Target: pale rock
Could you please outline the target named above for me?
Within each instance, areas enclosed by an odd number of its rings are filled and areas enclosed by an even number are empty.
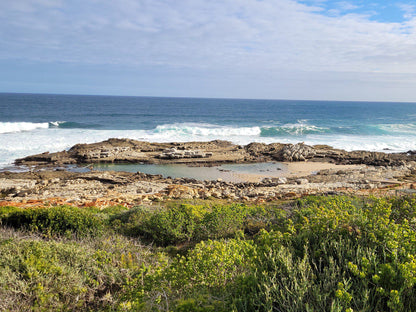
[[[286,184],[287,182],[287,178],[285,177],[280,177],[277,179],[277,183],[280,184]]]

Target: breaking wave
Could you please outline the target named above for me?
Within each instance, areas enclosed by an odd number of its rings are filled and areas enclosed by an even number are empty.
[[[261,127],[261,137],[269,137],[288,136],[286,135],[295,136],[300,136],[310,134],[317,134],[330,133],[332,129],[323,127],[318,127],[313,125],[297,124],[287,124],[287,125],[272,127]]]
[[[325,144],[338,148],[349,150],[362,150],[400,152],[415,149],[416,124],[400,124],[364,126],[360,127],[350,126],[322,127],[301,122],[292,124],[248,126],[229,126],[204,123],[177,123],[157,125],[151,129],[112,129],[94,128],[90,125],[63,121],[41,123],[19,122],[0,122],[0,168],[10,164],[17,158],[48,151],[53,152],[64,150],[78,143],[90,143],[102,141],[111,138],[127,138],[152,142],[179,142],[221,140],[225,140],[244,145],[253,142],[271,143],[275,142],[284,143],[297,143],[302,141],[309,145],[320,144]]]
[[[101,128],[100,125],[92,124],[81,123],[77,122],[63,121],[55,121],[49,123],[49,127],[52,128],[71,129],[90,129]]]
[[[39,129],[57,128],[64,129],[89,129],[100,128],[99,125],[79,123],[78,122],[56,121],[50,122],[41,122],[37,123],[29,122],[0,122],[0,134],[11,133],[24,132],[33,131]]]
[[[187,123],[178,123],[175,124],[158,125],[155,129],[150,131],[155,134],[164,134],[168,136],[173,135],[177,135],[184,136],[182,135],[209,137],[213,137],[217,136],[221,137],[234,136],[257,136],[261,134],[261,127],[235,127],[215,125],[209,124]]]
[[[257,126],[251,127],[240,127],[224,126],[208,124],[176,123],[178,124],[174,124],[160,125],[149,132],[156,134],[164,134],[168,136],[173,135],[185,136],[187,135],[192,136],[211,137],[215,138],[216,136],[221,137],[249,136],[270,137],[295,136],[300,136],[310,134],[319,134],[330,133],[331,129],[312,125],[302,124],[288,124],[280,126],[265,126],[261,127]]]
[[[0,134],[7,133],[13,133],[27,131],[31,131],[37,129],[45,129],[49,127],[49,123],[42,123],[22,122],[0,122]]]
[[[378,127],[379,129],[388,133],[392,133],[411,134],[416,134],[416,124],[410,123],[406,124],[386,124],[378,125]]]

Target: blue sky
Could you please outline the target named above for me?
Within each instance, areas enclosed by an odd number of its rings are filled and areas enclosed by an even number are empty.
[[[18,92],[208,97],[345,100],[416,101],[416,1],[404,1],[256,0],[83,0],[5,0],[0,2],[0,92]]]
[[[314,0],[305,0],[298,2],[311,6],[318,7],[319,13],[331,17],[339,17],[343,15],[351,15],[353,14],[360,15],[370,20],[387,23],[401,23],[412,19],[415,12],[415,1],[388,1],[384,0],[372,1],[359,0],[353,1],[336,1]]]

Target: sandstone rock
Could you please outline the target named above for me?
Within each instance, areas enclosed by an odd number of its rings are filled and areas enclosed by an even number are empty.
[[[314,157],[316,153],[313,147],[306,145],[302,143],[297,143],[299,144],[289,144],[285,145],[282,149],[273,155],[274,160],[285,161],[303,161]]]
[[[245,158],[249,161],[270,160],[284,156],[293,160],[326,161],[340,163],[358,163],[363,165],[356,169],[328,169],[307,177],[275,178],[268,178],[259,183],[232,183],[220,181],[197,181],[193,179],[166,179],[159,175],[148,175],[143,173],[99,172],[76,173],[65,171],[48,170],[17,173],[0,172],[0,196],[3,202],[25,202],[25,206],[30,200],[38,205],[50,198],[75,199],[74,204],[93,204],[94,199],[101,204],[120,201],[122,205],[135,204],[145,201],[149,203],[168,198],[203,198],[214,197],[232,200],[237,198],[254,201],[258,199],[265,200],[313,194],[347,193],[360,195],[382,191],[389,192],[389,188],[393,188],[405,182],[410,185],[416,181],[416,155],[375,153],[363,151],[348,152],[324,146],[309,147],[303,144],[266,144],[254,143],[242,148],[223,141],[176,143],[152,143],[129,140],[111,140],[100,143],[77,145],[67,152],[55,153],[46,153],[28,157],[26,161],[41,164],[69,163],[73,161],[78,162],[87,157],[99,157],[91,162],[123,160],[136,161],[168,163],[185,162],[204,164],[214,164],[218,161],[232,161]],[[158,156],[166,150],[186,156],[180,159],[159,159]],[[209,158],[197,158],[195,151],[214,154]]]
[[[255,162],[276,160],[281,161],[294,161],[319,160],[333,162],[340,164],[364,164],[380,166],[396,166],[407,165],[412,161],[416,161],[416,154],[412,152],[406,153],[388,153],[361,151],[355,151],[349,152],[322,145],[310,146],[303,143],[293,144],[286,144],[274,143],[270,144],[258,143],[252,143],[243,147],[224,141],[173,143],[152,143],[127,139],[110,139],[105,141],[91,144],[78,144],[66,151],[55,153],[45,153],[29,156],[21,159],[17,159],[15,163],[20,165],[49,166],[105,162],[112,162],[161,163],[183,163],[190,162],[209,165],[225,162]]]
[[[212,153],[206,153],[199,150],[180,150],[173,148],[168,148],[170,149],[166,149],[160,154],[157,157],[161,159],[173,159],[192,158],[201,158],[210,157],[214,154]]]
[[[166,192],[167,196],[177,199],[181,198],[186,199],[191,199],[195,197],[199,197],[199,195],[197,191],[187,186],[181,185],[171,185],[167,187]]]

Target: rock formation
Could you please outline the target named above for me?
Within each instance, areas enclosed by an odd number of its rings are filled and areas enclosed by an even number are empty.
[[[309,146],[305,144],[253,143],[243,146],[224,141],[173,143],[153,143],[124,139],[110,139],[106,141],[92,144],[77,144],[67,151],[39,154],[16,160],[16,164],[31,166],[29,171],[20,173],[0,172],[0,205],[43,205],[47,204],[106,205],[123,204],[128,206],[173,199],[216,198],[228,200],[265,201],[298,197],[308,194],[364,194],[396,192],[401,188],[416,189],[416,153],[388,153],[361,151],[348,152],[323,145]],[[142,173],[114,172],[101,172],[93,171],[80,173],[65,171],[59,166],[70,165],[90,164],[104,162],[156,163],[161,164],[182,163],[202,166],[226,163],[249,163],[267,161],[287,161],[330,162],[336,164],[359,164],[347,170],[331,169],[323,170],[308,176],[267,177],[260,182],[233,183],[221,181],[200,181],[184,178],[176,179],[164,178],[160,175],[150,175]]]
[[[362,164],[382,166],[401,166],[407,162],[416,160],[416,153],[389,153],[362,151],[346,151],[332,148],[325,145],[310,146],[302,143],[294,144],[286,144],[274,143],[270,144],[258,143],[252,143],[245,146],[235,145],[226,141],[171,143],[152,143],[127,139],[110,139],[102,142],[90,144],[78,144],[66,151],[54,153],[44,153],[15,160],[17,165],[54,166],[73,164],[106,163],[122,162],[163,164],[172,163],[180,163],[202,165],[212,165],[224,163],[242,163],[276,161],[325,161],[340,164]]]

